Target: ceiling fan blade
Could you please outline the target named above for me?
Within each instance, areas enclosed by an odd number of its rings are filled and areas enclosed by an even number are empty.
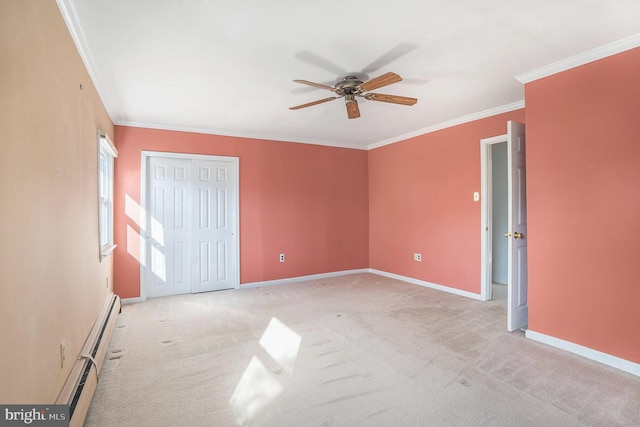
[[[297,86],[289,92],[292,94],[303,94],[315,91],[316,88],[312,86],[304,85],[299,85],[301,86]],[[322,82],[324,83],[320,83],[329,87],[334,83],[332,82]]]
[[[305,61],[311,64],[328,71],[333,74],[338,75],[346,73],[347,71],[326,59],[319,56],[307,50],[303,50],[295,54],[296,57]]]
[[[402,81],[402,78],[397,74],[389,72],[359,85],[358,88],[364,91],[368,91],[376,89],[388,85]]]
[[[350,119],[360,118],[360,114],[359,107],[357,101],[355,99],[346,101],[346,107],[349,120]]]
[[[393,48],[371,63],[362,69],[362,73],[372,73],[376,71],[401,57],[417,47],[417,45],[408,43],[401,43]]]
[[[341,97],[331,97],[323,99],[304,104],[288,108],[291,110],[295,110],[312,106],[316,105],[330,101],[340,98]]]
[[[312,82],[305,80],[293,80],[294,82],[311,86],[315,87],[332,91],[335,91],[335,88],[333,87],[317,83]]]
[[[390,95],[374,93],[368,93],[364,95],[364,98],[368,100],[385,102],[404,105],[410,106],[415,104],[418,100],[415,98],[406,97],[402,96]]]

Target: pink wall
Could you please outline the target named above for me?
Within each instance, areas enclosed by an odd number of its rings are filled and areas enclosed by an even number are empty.
[[[123,213],[125,194],[139,202],[141,149],[240,156],[241,226],[241,283],[368,267],[480,294],[480,204],[473,201],[473,192],[480,191],[480,139],[506,133],[507,120],[526,121],[523,109],[416,137],[367,152],[309,145],[124,127],[116,127],[116,142],[121,154],[116,164],[116,242],[114,288],[123,297],[138,296],[140,266],[127,248],[127,227],[137,231],[135,222]],[[640,341],[635,327],[640,323],[640,281],[633,267],[640,257],[640,119],[639,48],[527,84],[526,88],[527,157],[529,240],[529,329],[640,363]],[[413,252],[422,252],[423,262],[413,262]],[[285,251],[288,262],[279,264],[277,255]]]
[[[142,150],[235,156],[240,158],[240,282],[247,283],[369,267],[367,152],[359,150],[191,133],[116,126],[115,141],[120,154],[116,162],[115,205],[115,240],[118,247],[115,252],[114,288],[116,293],[125,298],[139,296],[139,264],[136,258],[135,238],[139,228],[133,218],[125,213],[125,202],[127,194],[135,203],[140,203],[140,163]],[[280,253],[286,253],[286,263],[280,263],[278,257]]]
[[[518,110],[427,134],[369,151],[370,267],[375,269],[480,294],[480,203],[473,201],[473,193],[480,190],[480,139],[505,134],[507,120],[524,121],[524,110]],[[422,262],[413,261],[413,252],[422,253]]]
[[[526,87],[528,153],[527,157],[529,232],[529,329],[640,363],[640,335],[637,328],[640,323],[640,280],[636,267],[640,258],[640,49],[635,49],[530,83]]]

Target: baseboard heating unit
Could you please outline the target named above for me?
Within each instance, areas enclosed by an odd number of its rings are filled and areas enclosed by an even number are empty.
[[[56,404],[65,404],[69,406],[70,422],[71,427],[79,427],[83,425],[86,415],[98,381],[98,376],[103,363],[121,305],[119,297],[112,293],[107,300],[83,347],[81,352],[72,369],[63,388],[58,397]]]

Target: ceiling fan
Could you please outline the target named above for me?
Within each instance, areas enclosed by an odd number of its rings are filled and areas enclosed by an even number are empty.
[[[399,75],[392,72],[388,72],[380,76],[365,82],[361,81],[356,75],[347,75],[337,82],[334,87],[329,86],[304,80],[292,80],[295,82],[331,91],[338,95],[296,106],[290,108],[291,111],[316,105],[341,98],[345,98],[347,114],[349,119],[354,119],[360,117],[360,112],[356,97],[360,97],[370,100],[410,106],[416,103],[418,99],[409,97],[372,93],[368,92],[403,80]]]

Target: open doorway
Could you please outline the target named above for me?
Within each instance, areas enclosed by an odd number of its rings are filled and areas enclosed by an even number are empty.
[[[483,198],[482,196],[483,248],[483,272],[482,295],[484,300],[504,299],[506,305],[508,278],[508,241],[503,237],[508,225],[508,189],[507,134],[481,140],[481,161]]]
[[[488,147],[491,151],[489,168],[491,172],[490,180],[491,196],[490,223],[491,253],[489,254],[491,266],[491,287],[492,299],[503,302],[506,309],[508,277],[508,242],[503,233],[508,229],[508,174],[507,151],[507,141],[492,144]]]
[[[499,288],[500,284],[506,282],[507,330],[512,331],[526,327],[528,323],[528,304],[527,245],[528,239],[526,205],[526,177],[525,128],[523,124],[509,121],[507,125],[507,134],[481,140],[481,184],[482,188],[481,209],[481,297],[485,300],[494,299],[494,291],[504,294],[504,288]],[[505,205],[507,210],[505,227],[504,215]],[[506,174],[506,198],[504,179]]]

